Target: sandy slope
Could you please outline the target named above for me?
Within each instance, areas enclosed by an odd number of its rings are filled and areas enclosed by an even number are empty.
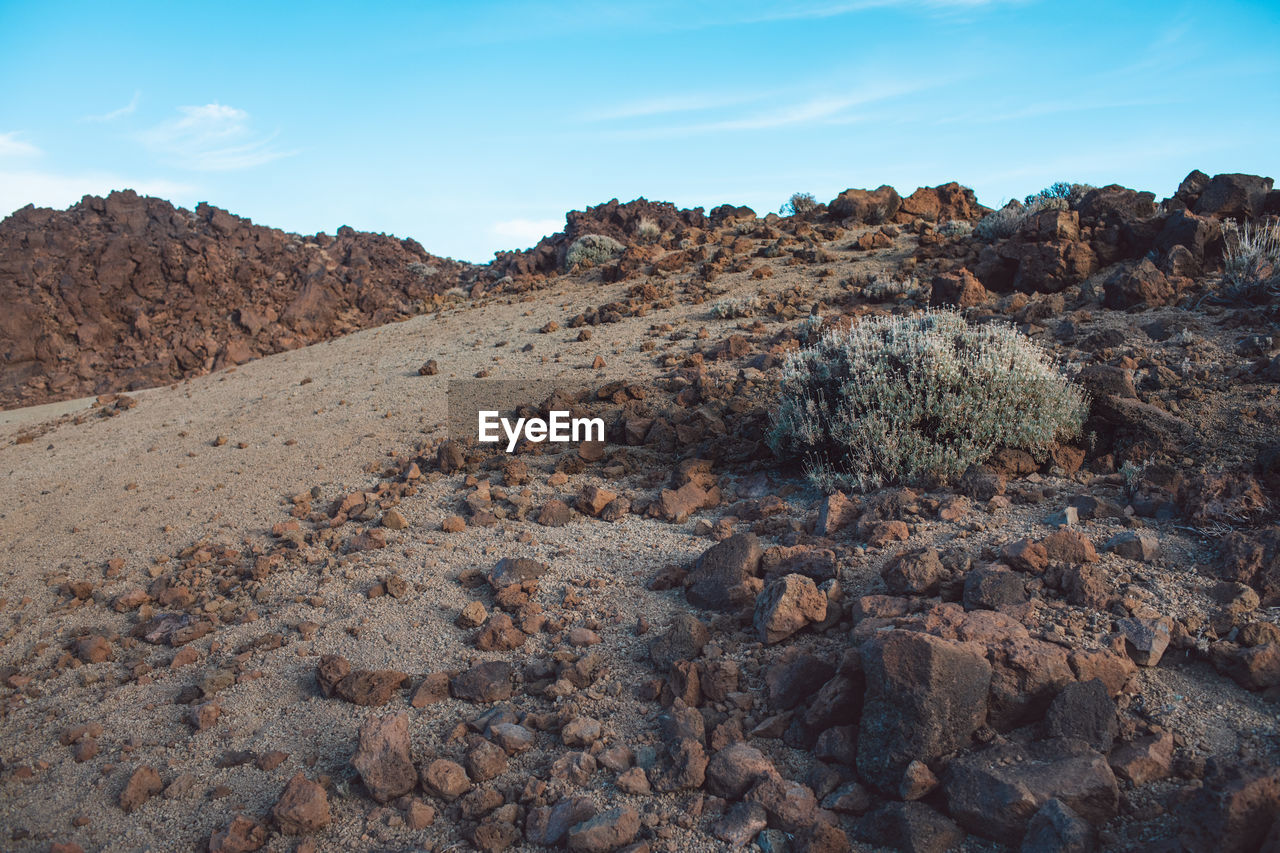
[[[139,405],[114,417],[64,421],[27,444],[13,443],[48,411],[14,412],[0,430],[0,519],[5,633],[0,662],[24,670],[56,660],[66,639],[85,631],[127,633],[129,621],[97,606],[66,612],[54,587],[61,579],[93,579],[108,596],[148,582],[148,567],[202,537],[233,544],[288,518],[281,500],[319,485],[327,496],[370,485],[369,463],[444,430],[446,381],[488,370],[494,378],[632,378],[654,374],[653,357],[637,347],[651,322],[707,323],[706,308],[688,306],[597,328],[591,342],[576,342],[576,329],[540,335],[542,325],[621,295],[626,286],[603,286],[589,277],[521,301],[496,301],[370,330],[175,385],[133,394]],[[164,669],[170,650],[140,649],[157,669],[155,684],[113,687],[110,663],[77,668],[46,684],[43,695],[0,722],[5,767],[49,762],[31,782],[6,781],[0,820],[5,840],[15,830],[115,849],[183,849],[205,838],[238,806],[262,814],[306,758],[330,774],[345,767],[364,708],[310,697],[314,655],[338,651],[360,666],[401,668],[417,674],[464,663],[475,651],[456,641],[452,620],[468,597],[450,579],[464,568],[487,568],[507,552],[539,557],[555,566],[554,580],[613,574],[637,590],[663,562],[688,559],[705,544],[682,528],[637,517],[609,526],[573,524],[555,531],[536,527],[536,541],[517,544],[515,524],[442,538],[439,520],[455,513],[456,484],[442,481],[402,507],[412,526],[394,547],[316,576],[301,570],[272,577],[274,607],[262,622],[218,632],[226,647],[309,619],[323,626],[311,641],[274,653],[265,677],[230,690],[230,724],[191,737],[170,697],[208,668],[213,655],[173,674]],[[157,765],[166,780],[194,771],[200,781],[186,798],[156,801],[130,818],[115,805],[119,790],[139,762]],[[640,648],[630,629],[635,615],[624,587],[593,602],[610,625],[610,654],[628,657]],[[66,727],[93,720],[106,726],[100,758],[75,765],[55,738]],[[212,763],[227,749],[286,750],[293,757],[269,776],[254,768],[215,769]],[[393,570],[420,587],[411,601],[366,600],[367,588]],[[346,828],[320,840],[324,850],[357,844],[361,821],[348,814],[334,821]],[[103,565],[115,556],[126,560],[122,577],[102,582]],[[416,370],[429,357],[439,360],[440,374],[422,378]],[[324,608],[292,602],[317,593],[326,597]],[[235,792],[200,805],[220,783]],[[432,715],[422,715],[414,730],[433,729]],[[604,372],[589,369],[598,354],[609,363]],[[89,816],[88,827],[72,828],[76,815]],[[534,491],[545,498],[553,492],[541,482]]]

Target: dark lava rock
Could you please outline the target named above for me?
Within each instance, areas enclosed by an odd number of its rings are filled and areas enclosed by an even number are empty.
[[[948,641],[918,632],[894,629],[878,635],[862,647],[862,661],[867,683],[859,732],[857,767],[862,778],[886,792],[897,791],[906,767],[914,760],[927,762],[968,744],[972,733],[985,722],[992,669],[979,645]]]

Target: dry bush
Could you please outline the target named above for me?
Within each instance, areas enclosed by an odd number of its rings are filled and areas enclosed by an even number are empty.
[[[813,194],[809,193],[798,192],[793,194],[790,198],[779,210],[779,214],[785,216],[804,216],[814,211],[817,207],[817,202]]]
[[[625,248],[622,243],[606,235],[594,234],[587,234],[576,239],[570,246],[566,254],[565,267],[567,271],[597,266],[610,260],[621,254]]]
[[[1233,221],[1223,223],[1224,249],[1224,271],[1225,295],[1234,299],[1254,300],[1271,298],[1280,295],[1280,220],[1272,219],[1261,222],[1240,224]]]
[[[1086,395],[1060,372],[1049,354],[1009,324],[969,325],[957,311],[939,310],[909,315],[865,319],[846,330],[828,333],[812,345],[793,352],[785,363],[769,444],[779,456],[803,460],[812,481],[822,489],[870,490],[889,483],[928,484],[950,481],[1003,445],[1042,454],[1052,442],[1078,436],[1087,411]]]

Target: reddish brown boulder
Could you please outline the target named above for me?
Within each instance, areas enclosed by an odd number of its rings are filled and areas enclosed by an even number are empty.
[[[768,644],[776,643],[790,636],[811,623],[820,622],[827,616],[827,597],[808,577],[798,574],[789,574],[770,583],[756,600],[753,624],[763,643]]]
[[[851,524],[856,520],[861,510],[860,506],[855,502],[850,500],[843,492],[837,491],[824,499],[820,505],[815,531],[818,535],[830,537]]]
[[[893,218],[898,213],[903,200],[891,186],[883,185],[875,190],[849,189],[840,194],[828,204],[828,211],[833,219],[848,220],[858,223],[875,225],[883,223]]]
[[[290,780],[270,812],[283,833],[291,835],[309,834],[323,828],[330,823],[331,817],[327,794],[322,786],[308,779],[300,771]]]
[[[1075,564],[1092,563],[1099,559],[1092,542],[1079,529],[1063,528],[1044,537],[1040,541],[1049,560]]]
[[[567,504],[557,499],[551,499],[546,502],[538,513],[536,520],[538,524],[551,527],[559,527],[569,523],[573,515]]]
[[[880,573],[890,591],[896,595],[929,595],[937,591],[944,569],[937,552],[931,548],[925,548],[898,554],[887,563]]]
[[[1265,206],[1268,194],[1273,186],[1273,179],[1254,175],[1229,173],[1216,175],[1211,179],[1200,193],[1194,207],[1195,213],[1218,218],[1251,219],[1261,215]]]
[[[778,774],[773,763],[758,750],[744,743],[736,743],[719,750],[710,759],[705,772],[707,789],[713,794],[728,799],[739,799],[762,778]]]
[[[1173,304],[1179,295],[1179,289],[1148,259],[1144,259],[1118,269],[1107,278],[1103,285],[1105,295],[1104,304],[1110,308],[1121,310],[1141,305],[1150,308]]]
[[[1062,688],[1075,679],[1068,662],[1067,651],[1058,645],[1026,636],[1012,635],[987,644],[987,654],[992,666],[988,721],[991,726],[1000,731],[1006,731],[1041,717]]]
[[[568,849],[577,853],[609,853],[625,846],[634,840],[640,829],[640,816],[636,810],[628,806],[622,806],[608,810],[570,828],[566,837]]]
[[[1168,777],[1172,772],[1174,741],[1173,735],[1165,730],[1155,734],[1146,736],[1122,745],[1113,752],[1109,759],[1111,767],[1118,777],[1139,786]]]
[[[987,301],[989,294],[980,281],[967,269],[963,268],[957,272],[944,273],[933,277],[930,298],[930,305],[941,306],[952,305],[964,308],[978,306]]]
[[[133,772],[120,795],[119,802],[120,808],[126,813],[130,813],[145,804],[149,799],[163,790],[164,786],[158,772],[152,767],[144,765],[139,767]]]
[[[531,808],[525,820],[525,837],[529,843],[550,847],[561,846],[570,829],[588,820],[596,814],[596,807],[589,797],[566,796],[559,799],[554,805]]]
[[[680,613],[675,616],[670,627],[649,645],[649,655],[658,671],[667,671],[675,662],[692,660],[698,657],[711,637],[705,624],[690,614]]]
[[[452,679],[450,685],[452,693],[456,698],[475,703],[484,703],[501,701],[510,697],[513,692],[512,680],[514,676],[514,668],[504,661],[490,661],[475,665]]]
[[[408,714],[402,713],[392,716],[367,718],[360,728],[358,747],[350,762],[372,797],[379,802],[384,803],[410,792],[417,781],[417,774],[411,759],[408,731]]]
[[[491,615],[486,625],[476,638],[475,643],[477,648],[483,651],[510,651],[522,647],[526,639],[526,634],[514,624],[513,620],[508,614],[499,612]]]
[[[367,670],[356,670],[344,677],[334,688],[334,693],[339,697],[354,704],[365,706],[380,706],[389,702],[400,686],[408,677],[406,673],[390,670],[371,671]]]
[[[437,759],[422,767],[421,776],[422,786],[427,792],[448,802],[452,802],[469,790],[472,784],[465,769],[455,762],[444,759]]]
[[[952,182],[934,187],[922,187],[901,200],[900,209],[895,219],[900,222],[906,222],[918,217],[929,222],[944,222],[952,220],[960,220],[965,221],[979,218],[985,211],[977,202],[972,190],[955,182]]]
[[[214,832],[207,843],[208,853],[250,853],[264,846],[268,838],[268,829],[262,823],[242,815],[237,815],[227,826]]]
[[[759,803],[765,810],[771,825],[790,833],[801,832],[812,824],[817,816],[818,806],[817,800],[812,790],[801,783],[774,775],[767,775],[760,778],[745,795],[745,801]]]

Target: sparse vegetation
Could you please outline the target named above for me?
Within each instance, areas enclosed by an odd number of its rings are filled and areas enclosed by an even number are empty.
[[[973,224],[967,221],[959,220],[949,220],[939,225],[937,230],[940,235],[947,238],[962,238],[967,236],[973,232],[974,228]]]
[[[1012,199],[1004,207],[989,214],[977,223],[972,230],[979,238],[989,241],[1012,236],[1023,222],[1033,215],[1045,210],[1067,210],[1078,204],[1085,194],[1094,188],[1087,184],[1058,182],[1043,190],[1026,197],[1023,203]]]
[[[1002,324],[969,325],[959,313],[943,309],[902,317],[877,317],[825,335],[817,343],[792,353],[784,366],[779,400],[768,442],[779,456],[803,459],[812,481],[821,489],[872,489],[888,483],[946,482],[962,473],[969,465],[986,459],[1000,445],[1042,453],[1052,441],[1078,436],[1087,410],[1085,394],[1059,371],[1047,353],[1013,327]]]
[[[860,287],[864,296],[868,301],[879,302],[890,301],[900,296],[914,296],[920,292],[920,284],[914,276],[909,276],[901,279],[886,275],[876,275]]]
[[[1073,207],[1094,187],[1088,184],[1063,182],[1059,181],[1034,194],[1026,196],[1024,201],[1027,206],[1058,200],[1065,201],[1068,206]]]
[[[634,237],[639,243],[652,243],[657,241],[661,236],[661,227],[653,219],[647,218],[641,218],[636,224]]]
[[[713,317],[720,319],[734,319],[752,317],[761,309],[762,302],[758,296],[754,295],[743,298],[728,298],[718,301],[711,306],[710,312]]]
[[[814,211],[817,207],[817,202],[813,194],[804,192],[798,192],[793,194],[787,202],[783,204],[779,211],[781,216],[804,216]]]
[[[1024,205],[1015,199],[1010,201],[1003,207],[987,215],[976,224],[973,231],[979,238],[988,241],[1012,236],[1022,222],[1038,208],[1038,206]]]
[[[1232,299],[1255,300],[1280,295],[1280,219],[1272,219],[1256,223],[1227,221],[1223,224],[1224,247],[1224,272],[1225,296]]]
[[[441,271],[437,266],[420,262],[412,262],[408,264],[407,268],[414,276],[420,280],[425,280]]]
[[[576,239],[566,252],[565,267],[567,271],[594,267],[613,259],[622,253],[625,248],[623,244],[613,238],[599,234],[587,234]]]

